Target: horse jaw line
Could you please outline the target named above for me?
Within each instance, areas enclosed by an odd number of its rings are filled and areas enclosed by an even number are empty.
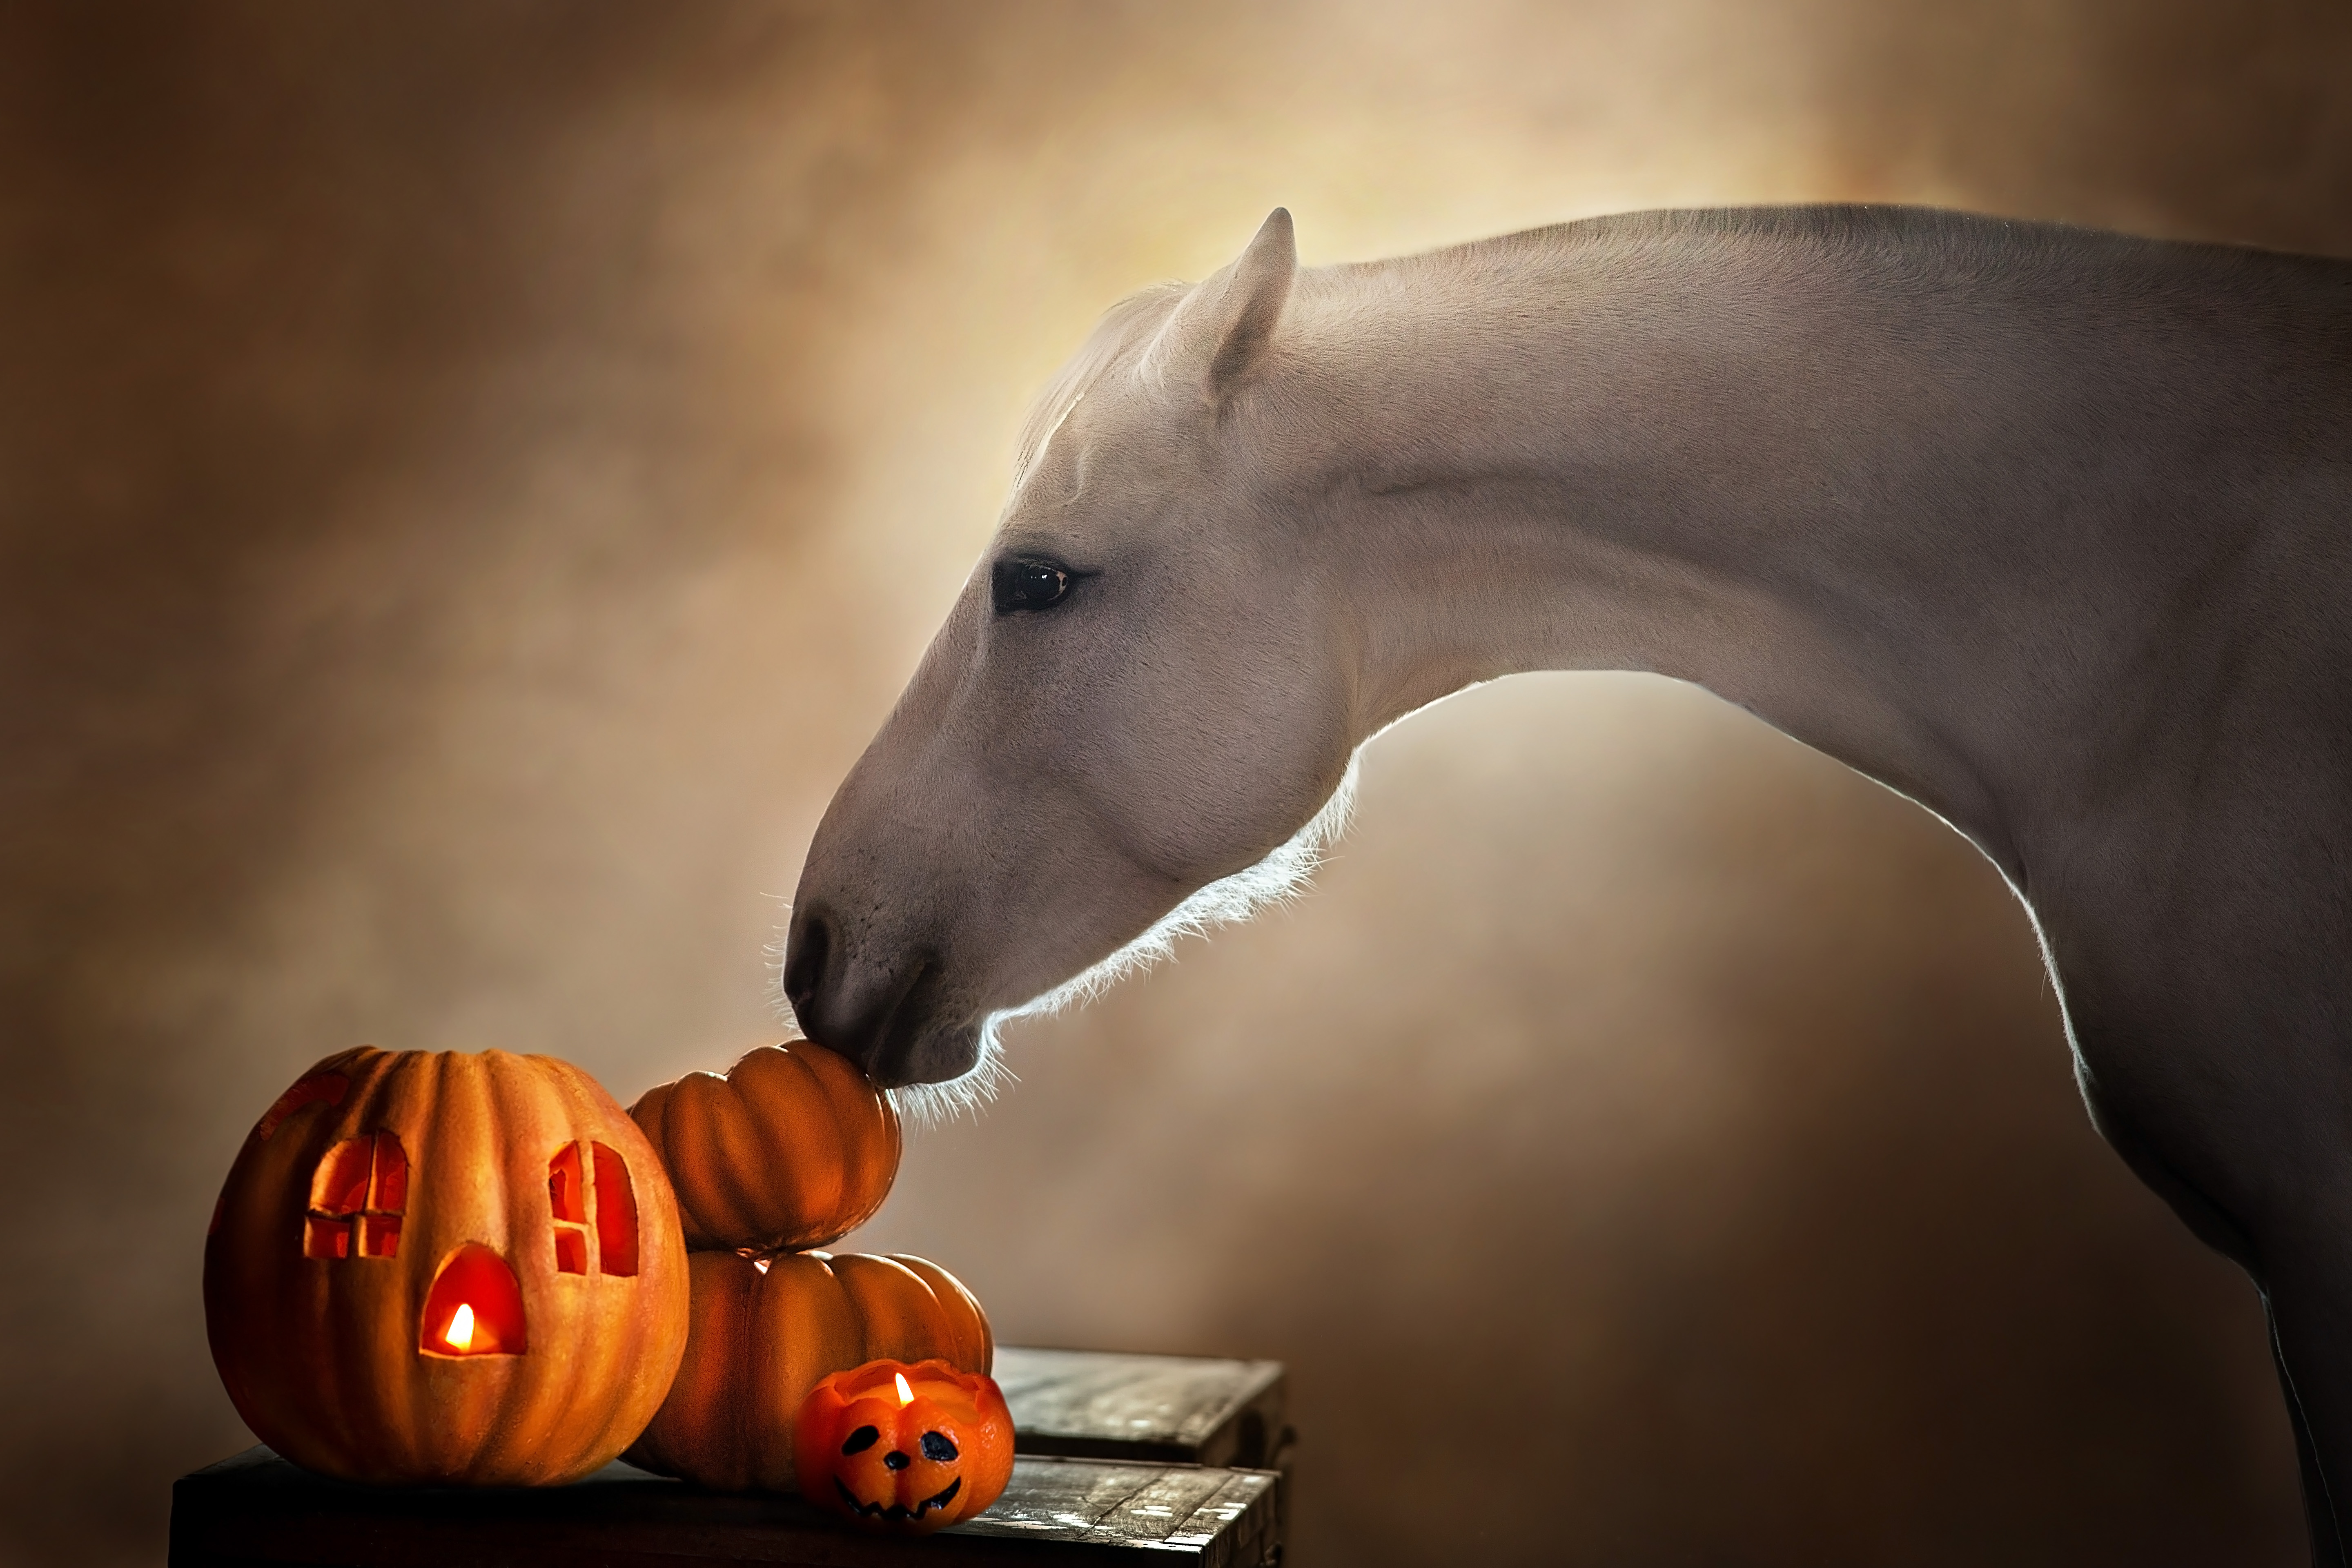
[[[1000,1030],[1011,1019],[1051,1015],[1091,1001],[1118,982],[1171,955],[1179,941],[1246,920],[1267,907],[1295,900],[1321,862],[1330,844],[1344,833],[1351,818],[1359,776],[1358,756],[1353,756],[1329,798],[1297,833],[1255,865],[1197,889],[1134,940],[1076,976],[1021,1005],[991,1013],[982,1023],[977,1064],[967,1073],[945,1083],[906,1087],[889,1091],[901,1114],[923,1125],[934,1125],[979,1110],[1018,1079],[1004,1063]]]
[[[1360,746],[1328,799],[1298,832],[1256,864],[1197,889],[1138,937],[1097,963],[1022,1005],[992,1012],[982,1021],[976,1063],[969,1071],[943,1083],[900,1086],[886,1091],[902,1118],[922,1128],[937,1126],[978,1112],[1019,1079],[1004,1060],[1000,1030],[1010,1020],[1054,1014],[1089,1002],[1118,982],[1172,954],[1178,941],[1249,919],[1263,909],[1296,899],[1351,819],[1359,777]],[[767,952],[778,978],[772,993],[778,1019],[796,1035],[804,1035],[780,983],[786,945],[781,932]],[[781,899],[788,926],[791,904]]]
[[[984,1023],[981,1033],[979,1055],[972,1068],[954,1079],[942,1083],[903,1085],[885,1091],[902,1120],[922,1129],[935,1128],[968,1115],[976,1122],[980,1111],[1019,1079],[1004,1062],[992,1027]]]

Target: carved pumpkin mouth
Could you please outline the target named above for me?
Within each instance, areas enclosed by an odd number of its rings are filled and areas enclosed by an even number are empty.
[[[919,1502],[912,1510],[898,1503],[862,1502],[845,1482],[836,1477],[836,1486],[845,1503],[859,1516],[892,1522],[900,1522],[919,1518],[933,1508],[944,1509],[960,1492],[962,1479],[960,1476],[938,1493]]]

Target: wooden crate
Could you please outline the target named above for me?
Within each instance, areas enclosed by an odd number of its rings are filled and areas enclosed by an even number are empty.
[[[1293,1434],[1287,1423],[1286,1374],[1280,1363],[999,1347],[994,1373],[1014,1417],[1019,1453],[1161,1461],[1262,1468],[1286,1468]]]
[[[1280,1472],[1193,1462],[1202,1455],[1282,1457],[1282,1373],[1278,1364],[1006,1349],[997,1367],[1015,1415],[1021,1453],[1005,1495],[981,1517],[920,1541],[869,1535],[796,1498],[715,1494],[617,1463],[569,1488],[503,1489],[370,1488],[314,1477],[259,1447],[182,1479],[173,1488],[171,1568],[299,1564],[321,1568],[714,1568],[726,1564],[819,1564],[845,1568],[920,1563],[1074,1564],[1119,1560],[1139,1548],[1218,1568],[1267,1568],[1280,1560],[1286,1509]]]

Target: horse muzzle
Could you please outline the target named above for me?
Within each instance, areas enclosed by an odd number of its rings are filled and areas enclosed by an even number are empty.
[[[980,1025],[969,1009],[957,1009],[940,953],[923,947],[898,947],[877,964],[848,937],[842,921],[821,906],[795,910],[783,972],[783,992],[808,1038],[849,1058],[876,1084],[883,1089],[949,1081],[971,1070],[978,1062]]]

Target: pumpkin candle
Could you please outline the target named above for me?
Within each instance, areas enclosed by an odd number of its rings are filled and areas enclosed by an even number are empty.
[[[992,1337],[982,1308],[947,1270],[919,1258],[799,1253],[756,1260],[732,1253],[689,1253],[691,1296],[688,1347],[666,1401],[626,1458],[638,1466],[725,1491],[795,1489],[794,1422],[812,1387],[825,1377],[885,1357],[908,1363],[935,1359],[971,1373],[987,1373],[992,1363]]]
[[[884,1359],[822,1379],[803,1402],[795,1426],[796,1465],[804,1496],[866,1525],[908,1533],[928,1533],[981,1512],[1000,1497],[1012,1474],[1013,1437],[1012,1418],[997,1384],[985,1374],[963,1373],[938,1359],[914,1364]]]

